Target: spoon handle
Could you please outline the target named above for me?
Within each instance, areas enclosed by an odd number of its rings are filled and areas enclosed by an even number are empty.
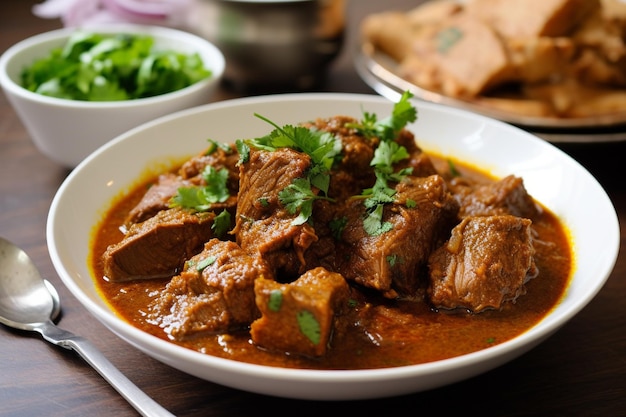
[[[171,417],[175,416],[161,406],[141,390],[117,369],[91,342],[84,338],[62,329],[51,322],[43,323],[37,330],[42,335],[44,339],[53,344],[75,351],[87,362],[141,414],[146,417]]]

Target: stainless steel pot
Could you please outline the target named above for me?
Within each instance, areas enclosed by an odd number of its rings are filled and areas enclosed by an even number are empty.
[[[231,83],[236,89],[272,91],[277,90],[304,90],[312,88],[324,77],[326,67],[339,53],[343,44],[345,24],[345,9],[344,0],[202,0],[199,7],[190,20],[190,30],[206,38],[218,46],[226,57],[225,81]]]

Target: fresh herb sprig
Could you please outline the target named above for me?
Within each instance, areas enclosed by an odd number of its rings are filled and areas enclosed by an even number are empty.
[[[363,119],[357,123],[348,123],[347,127],[356,129],[358,133],[368,138],[376,137],[383,141],[394,141],[400,131],[408,124],[417,120],[417,110],[412,104],[410,100],[413,96],[411,92],[405,91],[397,103],[396,102],[391,115],[384,119],[379,121],[377,115],[369,112],[363,112]]]
[[[308,221],[312,213],[314,201],[319,199],[334,200],[328,197],[328,191],[330,183],[330,169],[342,150],[341,142],[335,138],[332,134],[315,129],[301,126],[286,125],[281,127],[265,117],[255,113],[256,117],[272,125],[275,129],[267,135],[254,139],[250,139],[237,142],[237,147],[244,162],[249,156],[249,147],[269,151],[274,151],[280,148],[290,148],[307,154],[311,159],[311,166],[307,173],[306,178],[297,178],[289,185],[279,192],[279,199],[289,214],[294,214],[298,213],[298,217],[292,221],[292,225],[301,225]],[[313,187],[320,191],[319,193],[314,192]]]
[[[373,237],[392,230],[392,223],[383,221],[384,204],[393,203],[396,191],[389,183],[399,182],[408,175],[412,174],[412,168],[404,168],[394,173],[394,165],[403,160],[409,158],[409,154],[405,147],[400,145],[395,141],[399,133],[408,123],[413,122],[417,119],[417,111],[410,101],[413,95],[409,92],[405,92],[393,108],[392,115],[378,122],[376,114],[364,112],[363,120],[359,123],[349,124],[349,127],[355,128],[358,132],[369,138],[376,137],[381,140],[369,165],[374,168],[376,180],[372,188],[364,189],[360,197],[365,199],[364,203],[367,213],[363,224],[365,231]]]
[[[398,183],[408,175],[412,174],[413,169],[409,167],[394,172],[394,164],[409,157],[407,150],[396,142],[386,142],[381,142],[375,153],[370,165],[374,167],[376,179],[374,186],[363,191],[362,195],[367,214],[364,220],[364,228],[369,235],[376,236],[391,230],[393,224],[382,221],[384,205],[390,203],[394,202],[396,191],[390,184],[392,182]]]
[[[207,165],[202,172],[202,176],[206,184],[205,186],[201,186],[179,187],[176,194],[172,197],[169,203],[170,207],[180,207],[192,209],[200,212],[209,210],[213,204],[225,202],[230,196],[227,184],[229,173],[226,168],[217,169],[211,165]]]

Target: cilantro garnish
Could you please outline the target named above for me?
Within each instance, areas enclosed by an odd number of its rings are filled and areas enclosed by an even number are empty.
[[[21,73],[21,85],[34,92],[58,98],[91,101],[114,101],[150,97],[181,89],[210,76],[212,71],[206,69],[198,53],[189,55],[167,50],[155,50],[153,37],[130,34],[111,35],[81,32],[76,32],[64,46],[53,50],[48,57],[37,60]]]
[[[208,164],[203,171],[202,176],[206,182],[206,186],[179,187],[176,194],[170,201],[170,207],[180,207],[193,209],[197,211],[208,211],[213,203],[224,202],[231,196],[227,187],[227,181],[229,173],[226,168],[216,169]]]
[[[343,216],[339,218],[332,219],[329,224],[329,227],[335,240],[340,240],[344,230],[347,224],[348,220],[346,216]]]
[[[410,99],[414,96],[410,91],[405,91],[398,102],[394,106],[392,113],[389,117],[379,121],[377,115],[367,112],[363,112],[363,119],[358,123],[349,123],[347,127],[356,129],[359,133],[368,138],[377,137],[382,141],[394,141],[398,133],[408,124],[417,120],[417,109],[411,104]]]
[[[231,154],[233,150],[232,149],[229,144],[228,144],[221,142],[216,141],[212,139],[208,139],[206,140],[210,143],[205,152],[205,155],[210,155],[212,154],[219,149],[223,151],[227,154]]]
[[[312,214],[313,206],[313,202],[320,197],[314,194],[311,188],[311,184],[308,178],[297,178],[289,185],[279,192],[279,199],[289,214],[299,213],[298,217],[292,221],[292,225],[296,226],[306,223]]]
[[[318,321],[314,315],[310,312],[306,310],[298,311],[297,316],[296,316],[300,331],[315,345],[319,344],[321,339],[321,330],[320,325]]]
[[[279,192],[279,200],[290,214],[300,213],[292,223],[294,225],[301,225],[308,221],[312,213],[313,202],[318,199],[333,200],[327,196],[330,182],[330,169],[341,151],[341,142],[330,133],[301,126],[286,125],[281,127],[267,118],[255,113],[255,116],[274,126],[274,130],[267,135],[258,138],[241,141],[237,141],[237,148],[240,153],[240,163],[249,160],[249,147],[272,152],[280,148],[290,148],[308,155],[311,159],[311,166],[307,173],[306,178],[297,178],[289,185]],[[321,195],[313,191],[313,186],[320,191]]]
[[[214,256],[210,256],[206,258],[204,258],[201,260],[195,265],[195,269],[199,272],[203,271],[205,269],[209,266],[216,262],[217,258]]]
[[[461,175],[461,174],[456,167],[455,163],[451,159],[447,159],[447,163],[449,168],[450,174],[453,178],[462,176]]]
[[[393,203],[396,192],[395,188],[390,186],[390,182],[400,182],[403,178],[412,173],[412,168],[407,168],[394,172],[393,164],[409,157],[408,153],[404,147],[397,144],[397,142],[389,142],[385,141],[380,143],[379,147],[375,151],[371,164],[374,168],[376,179],[374,186],[363,191],[362,195],[365,199],[366,215],[364,222],[364,227],[367,233],[372,236],[376,236],[391,230],[393,224],[382,221],[384,205],[389,203]]]
[[[227,210],[223,210],[221,213],[214,218],[213,224],[211,227],[217,237],[220,238],[224,236],[231,228],[231,214]]]
[[[283,298],[283,294],[281,290],[275,289],[277,290],[272,290],[269,295],[268,303],[268,307],[270,311],[274,311],[275,312],[279,311],[282,305]]]
[[[376,236],[391,230],[393,226],[388,222],[383,222],[383,210],[385,204],[393,203],[396,190],[389,184],[393,182],[397,183],[412,173],[412,168],[407,168],[394,172],[394,164],[410,157],[405,147],[400,145],[395,141],[399,132],[405,127],[407,123],[415,121],[417,117],[417,110],[412,106],[410,99],[413,95],[407,91],[402,96],[399,102],[395,104],[391,115],[379,122],[376,116],[365,111],[362,122],[348,124],[349,127],[355,128],[358,132],[367,137],[378,137],[380,142],[370,163],[374,168],[376,180],[372,188],[363,190],[361,197],[365,199],[366,215],[363,225],[367,233],[372,236]]]

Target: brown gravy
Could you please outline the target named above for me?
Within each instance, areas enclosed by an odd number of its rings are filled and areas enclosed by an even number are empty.
[[[426,304],[406,301],[391,301],[372,296],[359,302],[357,309],[368,309],[367,313],[359,316],[360,323],[350,327],[348,331],[333,340],[333,346],[325,357],[316,359],[265,351],[252,344],[247,330],[232,334],[206,335],[182,342],[171,341],[188,348],[211,355],[239,361],[281,367],[316,369],[367,369],[402,366],[435,361],[470,353],[510,340],[537,324],[562,298],[569,282],[572,266],[571,247],[567,232],[558,219],[549,210],[544,210],[539,218],[532,223],[540,241],[536,246],[536,263],[541,273],[527,284],[527,294],[518,298],[515,304],[509,304],[501,311],[488,311],[478,314],[452,314],[431,311]],[[155,295],[165,287],[167,280],[152,280],[118,283],[106,282],[99,259],[106,247],[122,238],[119,227],[128,211],[140,200],[150,180],[137,185],[114,202],[93,232],[90,265],[98,289],[102,296],[119,316],[136,327],[159,338],[170,340],[160,327],[148,323],[146,316],[148,306]],[[476,169],[455,162],[464,175],[488,177]],[[446,163],[443,159],[431,156],[436,164]]]

